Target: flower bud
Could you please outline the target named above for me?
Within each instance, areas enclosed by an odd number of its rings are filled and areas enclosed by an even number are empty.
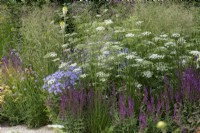
[[[60,24],[61,30],[64,31],[65,30],[65,26],[66,26],[64,21],[61,21]]]
[[[161,129],[165,129],[167,125],[164,121],[159,121],[156,126],[157,128]]]
[[[67,6],[64,6],[62,9],[64,17],[67,13],[68,11],[68,10]]]

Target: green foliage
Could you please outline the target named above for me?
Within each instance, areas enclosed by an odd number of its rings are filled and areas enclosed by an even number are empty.
[[[6,55],[6,52],[9,48],[10,47],[12,46],[14,38],[14,34],[13,34],[15,29],[14,24],[12,21],[12,14],[11,16],[9,8],[5,5],[0,5],[0,57],[2,57],[5,53]]]
[[[191,35],[195,28],[195,24],[196,24],[194,20],[195,18],[193,14],[194,13],[195,13],[197,9],[195,8],[187,8],[183,6],[185,5],[180,3],[176,4],[172,4],[170,3],[160,4],[156,3],[152,2],[154,3],[149,3],[143,4],[137,3],[137,5],[135,8],[136,15],[138,16],[139,20],[145,21],[145,23],[142,27],[143,30],[150,31],[156,34],[159,34],[163,32],[166,33],[172,33],[176,32],[180,33],[184,35]]]
[[[39,76],[44,76],[49,73],[51,73],[55,71],[55,66],[57,65],[50,60],[43,57],[50,52],[56,52],[58,55],[58,59],[60,54],[61,55],[62,51],[61,50],[62,38],[62,34],[60,33],[60,29],[58,25],[54,25],[53,16],[54,18],[54,11],[57,8],[49,7],[46,6],[41,9],[36,7],[33,7],[32,11],[25,14],[24,15],[21,20],[22,22],[22,26],[20,29],[20,34],[21,32],[23,38],[22,43],[23,44],[18,46],[20,53],[22,56],[21,57],[24,62],[24,64],[31,64],[34,70],[36,70],[39,74]],[[25,10],[24,8],[24,13],[31,9],[30,8],[26,8]]]
[[[44,93],[40,88],[41,88],[41,86],[40,82],[37,82],[37,76],[32,73],[30,74],[20,74],[11,73],[10,71],[9,75],[10,75],[7,79],[7,83],[11,88],[11,92],[6,95],[5,97],[5,101],[2,106],[1,111],[1,115],[6,118],[7,118],[10,123],[13,124],[19,124],[24,123],[29,127],[39,127],[45,125],[49,121],[47,116],[46,109],[44,101],[45,100]]]
[[[200,20],[197,8],[193,7],[184,8],[186,6],[181,4],[159,3],[137,3],[133,6],[129,4],[124,4],[118,5],[112,4],[108,6],[106,1],[96,1],[86,4],[81,2],[73,3],[69,6],[66,16],[62,14],[61,9],[56,6],[46,5],[40,8],[34,6],[24,6],[16,7],[12,6],[10,10],[5,6],[0,6],[0,38],[1,42],[0,49],[0,57],[6,53],[10,47],[14,47],[20,54],[23,61],[23,71],[19,74],[11,71],[5,81],[1,81],[10,86],[12,91],[5,96],[5,101],[0,110],[1,120],[7,119],[12,124],[19,124],[24,123],[31,127],[38,127],[47,124],[49,121],[65,125],[63,132],[78,133],[86,132],[93,133],[105,132],[106,133],[130,133],[139,132],[137,119],[140,103],[142,98],[139,94],[144,86],[153,87],[153,90],[157,95],[163,87],[163,75],[169,76],[173,79],[172,83],[173,87],[177,87],[176,70],[180,75],[185,66],[193,63],[193,58],[199,49],[199,42],[200,32],[199,28]],[[61,109],[59,95],[49,95],[52,99],[53,107],[46,107],[45,101],[48,94],[42,89],[43,82],[43,78],[57,70],[59,65],[64,62],[70,62],[75,63],[82,68],[82,74],[75,87],[77,89],[83,88],[87,90],[92,86],[95,92],[99,93],[95,98],[94,103],[83,109],[84,113],[76,117],[70,111],[66,113],[66,119],[60,118]],[[135,118],[120,119],[115,109],[111,110],[116,114],[113,124],[111,119],[109,103],[101,98],[100,92],[107,96],[111,91],[111,84],[116,85],[117,96],[122,90],[135,99]],[[190,132],[194,132],[199,124],[199,103],[187,104],[180,108],[182,122],[175,124],[171,118],[172,111],[168,114],[158,118],[167,122],[167,132],[180,132],[183,126]],[[149,132],[160,133],[161,131],[156,128],[156,121],[150,116],[147,121],[148,126],[143,132]],[[48,1],[40,0],[24,0],[25,5],[36,2],[40,5]],[[62,32],[59,25],[60,21],[64,21],[64,29]],[[14,4],[18,1],[9,1]],[[12,33],[18,35],[11,37]],[[118,102],[116,97],[114,103]],[[19,16],[13,17],[18,14]]]
[[[200,124],[200,101],[196,101],[195,103],[191,103],[188,101],[184,101],[186,102],[182,105],[178,106],[177,112],[178,111],[180,111],[181,115],[181,119],[180,123],[177,123],[181,128],[188,132],[197,132],[197,130]]]
[[[94,103],[95,101],[94,106],[88,107],[90,108],[87,115],[86,121],[87,131],[90,133],[98,133],[103,131],[107,128],[110,127],[111,123],[111,119],[109,113],[109,107],[107,102],[106,104],[106,101],[101,100],[101,96],[97,96],[99,95],[95,96]]]
[[[138,127],[136,118],[132,118],[133,117],[123,120],[117,122],[119,123],[115,125],[113,131],[115,133],[137,133],[138,131]]]

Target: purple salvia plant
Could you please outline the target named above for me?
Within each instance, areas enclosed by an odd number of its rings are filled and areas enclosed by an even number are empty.
[[[148,91],[146,87],[144,87],[144,93],[143,104],[144,102],[146,106],[148,103]]]
[[[147,109],[148,113],[152,113],[153,111],[152,105],[150,101],[147,103]]]
[[[128,116],[133,116],[134,114],[134,101],[135,100],[131,99],[130,95],[128,98]]]
[[[126,113],[127,113],[125,104],[123,100],[123,96],[121,94],[119,97],[119,111],[120,119],[124,119],[126,117]]]
[[[67,96],[63,94],[62,96],[61,94],[61,119],[64,120],[65,120],[66,112],[67,103],[68,101]]]
[[[142,108],[140,108],[139,119],[139,127],[142,132],[146,127],[147,125],[147,119],[145,114],[143,113]]]
[[[2,72],[5,76],[7,74],[7,70],[9,65],[9,60],[8,56],[4,56],[1,61],[2,62],[1,69],[2,67]]]
[[[92,86],[91,87],[88,94],[87,95],[87,102],[90,106],[94,104],[94,92]]]
[[[167,98],[165,102],[166,111],[167,115],[169,112],[169,99]]]
[[[10,57],[12,65],[12,67],[16,69],[17,71],[21,71],[21,60],[19,56],[18,56],[16,52],[14,52],[11,48],[10,51]]]
[[[79,107],[80,105],[80,110],[79,110],[81,114],[83,111],[84,106],[86,103],[86,94],[85,90],[81,90],[79,93],[79,100],[80,104]]]
[[[161,103],[159,98],[157,101],[156,112],[159,113],[160,113],[161,109]]]
[[[192,101],[195,101],[199,99],[200,97],[200,79],[199,72],[198,72],[191,68],[187,68],[185,72],[183,73],[182,78],[182,85],[183,97],[188,97],[186,98]]]

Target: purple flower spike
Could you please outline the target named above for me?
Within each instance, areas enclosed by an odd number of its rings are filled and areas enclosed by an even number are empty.
[[[146,87],[144,87],[144,97],[143,101],[147,106],[148,102],[148,91]]]
[[[140,108],[139,121],[139,127],[142,132],[146,127],[147,125],[147,120],[146,115],[142,112],[142,108]]]
[[[121,119],[125,118],[126,114],[126,108],[125,104],[123,100],[123,96],[121,94],[119,97],[119,105],[120,113],[119,111],[120,115],[120,119]]]
[[[134,112],[134,99],[133,101],[129,95],[128,100],[128,114],[129,116],[133,116]]]

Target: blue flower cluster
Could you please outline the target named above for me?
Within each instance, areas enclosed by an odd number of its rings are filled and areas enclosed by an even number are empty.
[[[75,83],[79,78],[79,76],[81,73],[82,72],[80,68],[71,64],[70,66],[69,63],[66,63],[64,68],[66,69],[60,69],[54,73],[50,75],[48,75],[45,79],[44,77],[44,82],[43,89],[47,89],[49,93],[52,93],[57,94],[63,92],[63,90],[69,88],[73,88],[75,84]]]

